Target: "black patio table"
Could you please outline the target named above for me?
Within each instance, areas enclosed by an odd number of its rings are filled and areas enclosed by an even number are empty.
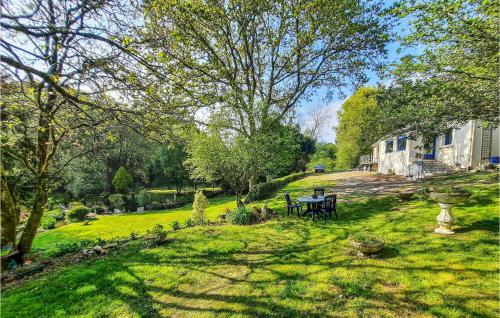
[[[324,202],[324,196],[318,196],[315,198],[312,197],[314,196],[304,196],[297,199],[300,203],[305,203],[307,204],[307,208],[305,212],[302,214],[304,215],[313,211],[317,207],[315,206]]]

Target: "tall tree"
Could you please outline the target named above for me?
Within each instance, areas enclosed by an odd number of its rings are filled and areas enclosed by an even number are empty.
[[[410,30],[401,38],[402,46],[410,48],[417,48],[416,53],[406,55],[392,70],[394,82],[380,99],[381,105],[385,108],[386,130],[409,130],[416,134],[434,135],[442,133],[451,127],[456,127],[471,119],[477,119],[498,124],[500,112],[498,106],[500,101],[498,92],[500,67],[499,63],[498,46],[500,35],[498,28],[500,9],[499,2],[495,0],[478,1],[474,0],[435,0],[429,1],[405,0],[393,9],[393,14],[397,17],[409,22]]]
[[[197,105],[210,107],[210,111],[219,115],[219,129],[231,131],[250,142],[259,133],[265,133],[281,122],[288,123],[297,104],[311,96],[317,87],[326,87],[332,95],[345,87],[365,80],[365,70],[378,65],[378,57],[385,52],[385,44],[387,40],[385,22],[380,19],[381,3],[369,1],[285,0],[271,2],[262,0],[212,1],[192,1],[156,0],[147,3],[145,10],[145,17],[148,28],[146,36],[153,45],[151,58],[163,63],[168,73],[175,74],[172,86],[183,86],[179,91],[183,100]],[[256,169],[250,176],[250,183],[254,182],[260,171]]]
[[[183,186],[189,182],[189,173],[184,164],[184,162],[187,158],[187,154],[185,145],[178,143],[173,143],[169,145],[160,147],[152,159],[152,163],[151,170],[153,178],[159,179],[159,180],[175,186],[177,195],[181,193]]]
[[[3,1],[1,5],[2,17],[0,24],[5,33],[0,41],[1,51],[0,57],[3,69],[14,77],[16,93],[1,104],[8,120],[2,122],[2,132],[8,140],[5,148],[3,143],[1,148],[11,157],[16,158],[33,177],[35,187],[31,211],[17,246],[18,256],[22,256],[29,251],[40,223],[47,200],[48,192],[55,175],[70,162],[93,149],[95,145],[73,144],[73,156],[57,168],[52,165],[60,149],[77,135],[91,132],[102,123],[121,114],[125,118],[136,113],[136,109],[123,107],[116,100],[124,100],[126,96],[120,93],[131,74],[137,76],[148,65],[129,41],[138,21],[135,8],[125,1],[110,1],[26,0],[21,2]],[[15,101],[20,97],[23,102]],[[112,99],[112,94],[119,95]]]
[[[356,166],[361,155],[371,150],[371,145],[380,137],[379,132],[379,117],[380,109],[377,103],[377,95],[380,93],[378,89],[371,87],[364,87],[359,89],[350,97],[346,100],[338,114],[338,118],[339,124],[336,128],[337,162],[337,166],[343,168],[351,168]]]
[[[321,133],[327,124],[330,117],[330,113],[328,107],[316,105],[309,110],[305,119],[306,125],[305,134],[311,136],[317,142]]]

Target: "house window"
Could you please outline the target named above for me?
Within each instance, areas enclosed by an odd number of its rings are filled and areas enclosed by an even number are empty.
[[[387,140],[386,143],[385,152],[388,153],[394,152],[393,151],[393,140]]]
[[[397,140],[397,149],[398,151],[402,151],[406,150],[407,138],[406,136],[399,136]]]
[[[453,140],[452,137],[453,129],[450,129],[446,132],[444,140],[444,145],[451,145]]]

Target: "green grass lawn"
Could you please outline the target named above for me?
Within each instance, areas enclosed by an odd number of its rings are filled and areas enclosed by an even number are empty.
[[[156,224],[161,224],[165,226],[165,229],[169,229],[172,221],[176,220],[182,223],[190,217],[192,208],[190,204],[187,204],[180,208],[163,211],[158,211],[139,213],[135,213],[116,215],[102,215],[88,225],[86,225],[82,222],[73,223],[62,227],[41,233],[36,237],[33,247],[35,252],[39,251],[50,252],[58,248],[56,244],[77,242],[83,240],[92,240],[97,238],[108,239],[128,237],[132,231],[140,235],[145,234],[147,230],[151,230]],[[236,206],[233,195],[225,197],[217,197],[209,199],[210,205],[206,211],[207,216],[209,220],[215,220],[218,215],[224,212],[224,208],[233,208]]]
[[[161,247],[145,248],[137,241],[125,250],[113,252],[106,256],[67,266],[32,279],[20,286],[7,287],[2,294],[2,317],[497,317],[499,311],[498,184],[484,181],[493,179],[489,174],[440,178],[433,183],[460,182],[475,192],[468,202],[454,209],[457,235],[441,236],[433,233],[438,205],[423,199],[402,203],[393,197],[371,197],[339,205],[340,219],[328,222],[285,216],[255,226],[236,226],[228,225],[185,229],[169,235],[174,240]],[[142,231],[156,224],[189,217],[188,207],[172,211],[105,217],[88,226],[77,224],[44,233],[35,242],[39,248],[70,239],[90,238],[101,230],[111,237],[129,234],[131,229]],[[387,247],[378,258],[359,259],[346,253],[348,235],[364,230],[377,234],[386,240]],[[312,187],[319,185],[328,186],[321,178],[310,177],[289,184],[285,189],[295,197],[310,192]],[[232,205],[232,198],[211,199],[210,217],[222,212],[223,208]],[[267,202],[282,213],[281,192]]]

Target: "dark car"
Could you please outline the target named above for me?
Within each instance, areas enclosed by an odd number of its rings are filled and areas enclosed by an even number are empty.
[[[325,170],[324,171],[324,166],[322,165],[317,165],[315,166],[315,170],[316,174],[318,172],[324,172]]]

